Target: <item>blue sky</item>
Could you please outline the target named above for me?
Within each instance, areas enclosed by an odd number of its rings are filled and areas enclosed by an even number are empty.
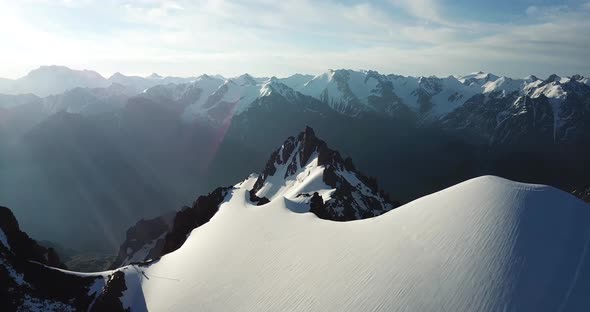
[[[590,0],[499,0],[491,1],[459,0],[382,0],[378,1],[292,0],[119,0],[0,0],[0,37],[3,43],[0,52],[0,77],[16,78],[41,65],[64,65],[78,69],[93,69],[107,76],[115,72],[144,75],[153,72],[167,75],[190,76],[206,73],[230,76],[246,72],[256,75],[286,76],[297,72],[317,74],[331,68],[372,69],[385,73],[408,75],[452,75],[482,70],[514,77],[523,77],[530,74],[546,76],[552,73],[590,75]]]

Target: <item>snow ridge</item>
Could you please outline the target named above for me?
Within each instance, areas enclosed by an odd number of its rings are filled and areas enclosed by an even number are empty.
[[[415,201],[378,217],[352,222],[339,223],[323,221],[308,215],[298,217],[288,210],[289,201],[275,200],[257,208],[248,201],[248,189],[234,189],[211,221],[192,232],[182,247],[144,269],[142,275],[167,277],[169,287],[160,287],[164,281],[153,278],[134,283],[129,279],[127,286],[144,294],[148,310],[185,310],[197,306],[209,311],[246,310],[271,311],[286,310],[309,311],[391,311],[404,310],[437,311],[560,310],[573,311],[586,308],[590,301],[583,290],[590,286],[590,278],[584,273],[590,265],[585,255],[590,213],[587,205],[567,193],[545,186],[518,183],[490,176],[470,180]],[[193,297],[187,293],[200,293]]]

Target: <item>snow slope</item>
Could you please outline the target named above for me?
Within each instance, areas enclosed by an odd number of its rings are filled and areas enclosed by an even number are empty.
[[[470,98],[478,93],[475,88],[466,86],[454,77],[450,76],[445,78],[429,77],[421,77],[417,79],[421,88],[415,91],[426,95],[427,100],[432,107],[427,110],[427,116],[431,118],[439,118],[451,112],[465,103]],[[422,99],[418,98],[418,102],[412,106],[422,108],[424,104]]]
[[[313,75],[301,74],[295,74],[293,75],[288,77],[282,78],[279,79],[280,82],[295,90],[299,90],[308,82],[314,78],[314,76]]]
[[[501,91],[505,95],[517,91],[521,91],[524,87],[526,83],[522,80],[516,79],[516,80],[509,78],[505,77],[501,77],[494,81],[489,81],[482,85],[483,93],[490,93],[496,91]]]
[[[281,196],[262,206],[251,205],[247,189],[237,188],[228,194],[219,211],[210,222],[194,230],[181,248],[149,266],[125,270],[127,290],[123,298],[136,312],[147,308],[151,311],[485,311],[581,311],[590,306],[590,259],[587,255],[590,238],[590,207],[572,196],[551,187],[518,183],[491,176],[484,176],[460,184],[417,200],[378,217],[344,223],[321,220],[310,214],[295,214],[288,209],[289,199]]]
[[[479,72],[475,72],[462,76],[456,78],[462,83],[469,85],[477,86],[481,87],[483,85],[488,82],[497,80],[499,77],[493,74],[480,71]]]

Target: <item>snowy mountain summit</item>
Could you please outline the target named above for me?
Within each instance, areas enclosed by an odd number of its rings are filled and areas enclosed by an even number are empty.
[[[375,180],[368,177],[357,171],[350,158],[343,159],[338,152],[329,149],[326,143],[318,138],[310,127],[306,127],[304,131],[297,136],[288,138],[282,146],[273,153],[262,174],[256,178],[250,193],[259,198],[265,198],[271,201],[281,197],[290,202],[291,211],[300,212],[311,211],[321,218],[337,221],[345,221],[362,219],[379,215],[394,208],[394,204],[390,201],[388,195],[378,188]],[[248,187],[253,179],[252,175],[248,180],[237,185],[241,188]]]
[[[590,242],[590,206],[569,194],[548,186],[519,183],[493,176],[472,179],[396,208],[374,184],[316,136],[310,127],[301,133],[288,139],[273,153],[263,172],[233,186],[219,188],[178,212],[170,223],[167,215],[161,221],[143,222],[132,230],[135,236],[146,223],[168,230],[150,235],[161,238],[152,245],[161,246],[160,259],[127,265],[107,272],[84,274],[50,268],[47,260],[28,261],[5,226],[0,222],[0,280],[8,296],[0,296],[0,306],[15,310],[164,311],[424,311],[585,311],[590,304],[590,259],[587,255]],[[335,222],[331,220],[356,220],[351,222]]]
[[[293,214],[288,199],[274,200],[260,206],[250,200],[250,192],[245,184],[228,191],[215,216],[206,224],[191,232],[180,248],[148,266],[134,266],[118,269],[125,274],[126,288],[121,301],[133,311],[189,310],[196,305],[207,311],[282,311],[286,310],[305,311],[495,311],[503,310],[534,311],[581,311],[590,304],[587,292],[590,286],[590,261],[586,255],[590,238],[589,206],[570,195],[551,187],[518,183],[492,176],[483,176],[417,200],[378,217],[351,222],[329,222],[307,215]],[[164,277],[171,280],[160,280],[156,277]]]
[[[218,212],[218,207],[233,190],[247,190],[249,204],[255,205],[265,205],[272,202],[281,202],[288,209],[296,213],[310,212],[323,219],[335,221],[345,221],[358,220],[377,216],[397,207],[399,203],[391,201],[388,194],[381,190],[374,179],[366,176],[357,170],[350,158],[343,159],[339,153],[329,148],[327,144],[316,136],[313,128],[307,127],[295,137],[289,137],[271,156],[261,174],[252,174],[245,180],[231,187],[218,188],[207,196],[201,196],[191,208],[187,207],[176,214],[172,223],[170,216],[164,216],[149,220],[142,220],[128,231],[126,240],[121,247],[113,268],[131,263],[153,259],[177,249],[183,244],[186,237],[192,230],[209,221]]]

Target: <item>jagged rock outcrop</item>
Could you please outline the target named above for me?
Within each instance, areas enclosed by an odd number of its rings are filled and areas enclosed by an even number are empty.
[[[20,229],[15,217],[8,208],[0,207],[0,306],[3,311],[83,311],[89,309],[97,294],[97,290],[103,282],[103,276],[85,276],[69,273],[59,270],[53,267],[65,267],[53,249],[41,246]]]
[[[21,231],[17,220],[12,212],[8,208],[0,206],[0,230],[4,233],[8,246],[3,246],[10,250],[16,258],[34,261],[46,265],[64,269],[67,267],[61,261],[53,248],[47,248],[40,245],[34,240],[29,237],[25,232]]]
[[[442,129],[458,133],[471,135],[491,144],[499,146],[511,146],[523,144],[549,145],[554,144],[580,144],[589,140],[590,121],[588,112],[590,108],[590,87],[584,83],[581,77],[574,77],[563,80],[555,74],[543,81],[539,80],[528,84],[524,83],[522,88],[513,92],[504,92],[500,89],[488,93],[476,95],[466,101],[464,105],[451,112],[438,122]]]
[[[323,167],[321,179],[333,192],[329,195],[329,199],[321,205],[315,205],[316,209],[312,212],[321,218],[336,221],[348,221],[366,218],[378,215],[390,210],[399,205],[399,203],[392,202],[384,191],[379,189],[374,179],[368,177],[356,170],[350,158],[343,159],[338,152],[330,149],[325,142],[318,138],[312,128],[308,127],[297,136],[288,138],[283,145],[272,154],[264,170],[256,181],[252,190],[258,195],[266,193],[263,189],[271,178],[276,179],[277,172],[283,174],[279,179],[300,179],[296,175],[302,171],[313,159],[317,158],[317,163],[312,166]],[[304,192],[295,196],[312,197],[310,193]],[[284,174],[279,170],[282,166],[286,168]]]
[[[192,207],[186,207],[177,213],[174,218],[174,222],[171,230],[166,234],[161,255],[169,253],[181,247],[188,235],[192,230],[208,222],[215,214],[218,210],[221,203],[231,188],[227,187],[220,187],[209,194],[205,196],[201,196],[193,203]]]
[[[188,234],[194,229],[209,221],[217,211],[226,194],[232,188],[218,188],[209,194],[198,198],[191,207],[183,207],[180,211],[155,218],[147,220],[141,220],[127,231],[126,239],[121,246],[117,257],[110,267],[113,269],[130,264],[143,262],[158,258],[179,248],[184,242]]]
[[[126,231],[126,239],[120,248],[116,259],[111,265],[112,270],[125,264],[143,261],[159,257],[164,246],[166,233],[172,229],[175,213],[169,214],[146,220],[142,219]]]

